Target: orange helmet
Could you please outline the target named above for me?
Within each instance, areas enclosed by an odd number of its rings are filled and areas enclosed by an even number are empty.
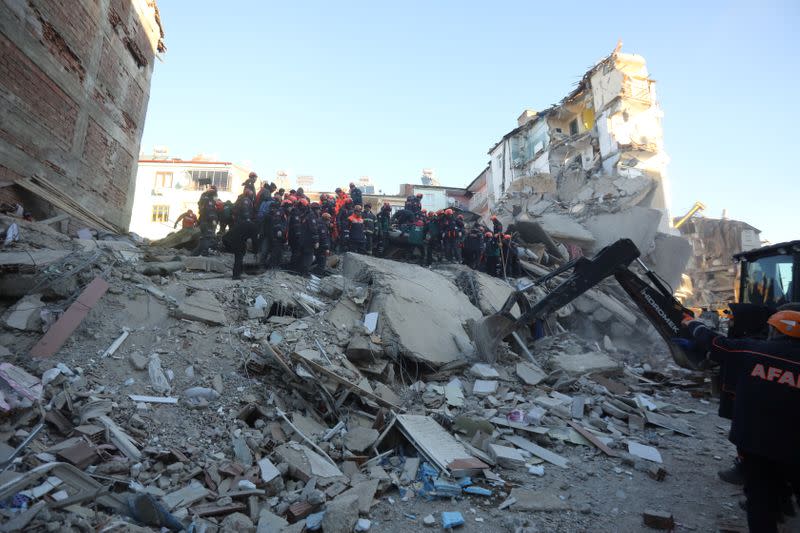
[[[511,239],[511,235],[509,234],[504,234],[503,237],[505,240],[509,240]]]
[[[497,220],[497,216],[496,215],[492,215],[491,218],[492,221]]]
[[[305,198],[301,198],[299,201],[300,205],[305,207],[309,205],[309,203]]]
[[[800,311],[783,310],[775,313],[769,317],[768,324],[773,327],[781,333],[787,336],[800,339]]]
[[[493,235],[492,232],[487,231],[484,235],[484,237],[488,238],[492,238]]]
[[[452,215],[453,213],[452,209],[449,209],[449,208],[444,211],[445,215]]]

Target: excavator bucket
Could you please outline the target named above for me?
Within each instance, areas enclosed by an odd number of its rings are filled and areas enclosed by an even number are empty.
[[[495,363],[497,350],[500,344],[507,335],[509,330],[513,330],[516,319],[499,313],[494,314],[475,321],[472,326],[472,338],[475,344],[477,354],[480,359],[489,363]]]

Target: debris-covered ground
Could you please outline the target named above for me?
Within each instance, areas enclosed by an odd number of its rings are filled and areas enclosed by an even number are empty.
[[[665,347],[609,284],[595,289],[546,321],[543,338],[524,340],[533,358],[504,347],[494,363],[482,363],[473,351],[467,324],[498,309],[512,289],[504,282],[453,264],[427,268],[348,253],[325,277],[306,279],[280,271],[254,272],[237,282],[229,279],[231,257],[188,257],[185,251],[134,244],[127,240],[72,240],[29,222],[21,225],[21,243],[1,252],[3,293],[0,452],[0,510],[4,530],[47,531],[137,531],[189,527],[196,531],[406,531],[459,527],[464,531],[635,531],[651,527],[681,531],[744,530],[741,490],[718,480],[715,471],[730,466],[734,450],[726,439],[728,422],[717,417],[708,376],[668,365]]]

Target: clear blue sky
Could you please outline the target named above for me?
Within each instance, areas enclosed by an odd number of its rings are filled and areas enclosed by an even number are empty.
[[[169,1],[158,2],[169,48],[162,63],[156,64],[142,150],[165,144],[175,156],[187,158],[201,152],[252,165],[262,178],[272,178],[278,169],[315,176],[318,189],[329,189],[368,174],[385,193],[396,193],[398,183],[418,182],[422,167],[433,167],[444,185],[465,186],[484,168],[488,149],[512,127],[523,108],[542,109],[563,98],[587,69],[623,39],[623,50],[645,56],[664,111],[665,142],[669,156],[673,214],[683,214],[697,199],[708,205],[707,215],[718,217],[726,207],[729,217],[744,220],[765,231],[762,236],[775,242],[800,237],[798,207],[798,92],[800,84],[800,2],[795,1],[589,2],[491,2],[431,1],[377,2]]]

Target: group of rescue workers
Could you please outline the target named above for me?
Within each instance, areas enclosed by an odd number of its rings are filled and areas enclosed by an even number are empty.
[[[302,188],[287,191],[265,181],[256,191],[257,174],[252,172],[243,185],[243,191],[235,202],[218,200],[216,187],[210,186],[200,196],[197,215],[190,209],[177,218],[175,226],[181,223],[184,228],[199,226],[201,238],[195,254],[206,254],[212,246],[215,233],[221,235],[226,248],[234,254],[233,279],[241,278],[248,240],[261,265],[267,268],[286,267],[297,274],[324,273],[326,258],[332,253],[352,252],[380,256],[386,255],[391,233],[397,234],[411,255],[419,254],[417,261],[422,265],[429,265],[436,261],[462,262],[474,269],[480,269],[494,276],[521,276],[518,248],[511,235],[503,232],[503,225],[493,216],[491,229],[478,222],[467,230],[463,216],[450,209],[427,211],[422,208],[422,195],[408,196],[403,208],[393,213],[390,203],[384,203],[376,213],[372,205],[363,201],[362,191],[352,182],[348,192],[338,187],[333,195],[321,194],[318,201],[311,201]]]

